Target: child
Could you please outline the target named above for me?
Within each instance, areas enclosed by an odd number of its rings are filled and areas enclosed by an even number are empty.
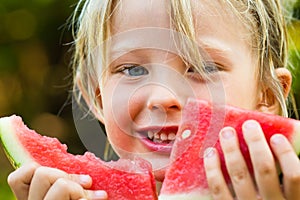
[[[172,0],[168,1],[158,0],[87,0],[82,9],[79,19],[75,42],[75,86],[79,88],[79,98],[83,97],[96,117],[105,124],[108,139],[116,153],[121,157],[140,156],[152,163],[157,181],[162,182],[172,146],[172,142],[175,138],[182,110],[188,97],[193,97],[219,103],[231,104],[242,108],[287,116],[286,101],[291,84],[291,75],[286,68],[286,34],[279,0],[236,1],[230,0],[219,1],[203,0]],[[208,182],[214,199],[300,199],[300,170],[299,159],[284,136],[277,134],[271,138],[271,147],[268,146],[258,123],[250,120],[243,124],[243,133],[249,148],[254,168],[256,185],[254,185],[239,150],[235,130],[228,126],[221,130],[220,139],[229,173],[233,181],[233,194],[225,183],[219,165],[218,156],[212,147],[205,157],[205,166]],[[91,180],[89,176],[68,174],[59,170],[39,166],[32,164],[21,167],[8,177],[8,182],[18,199],[107,199],[106,191],[90,191]],[[284,175],[282,189],[279,182],[274,160],[278,160]]]

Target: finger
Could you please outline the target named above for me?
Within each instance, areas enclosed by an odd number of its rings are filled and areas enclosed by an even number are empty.
[[[279,199],[283,199],[282,193],[280,187],[278,176],[275,163],[274,158],[271,151],[265,138],[262,130],[258,122],[253,120],[249,120],[244,123],[242,127],[245,140],[248,146],[251,159],[253,166],[255,177],[256,182],[259,190],[260,196],[264,199],[268,200],[269,199],[275,200]]]
[[[217,154],[216,150],[213,148],[208,148],[205,150],[204,159],[204,165],[206,173],[206,176],[209,188],[212,196],[214,200],[222,200],[226,199],[227,200],[231,200],[233,199],[225,181],[222,172],[220,164],[219,156]]]
[[[68,179],[78,183],[82,185],[85,189],[91,186],[92,181],[90,177],[85,175],[80,175],[68,174],[65,172],[61,170],[53,168],[45,167],[40,167],[38,168],[37,168],[33,176],[32,181],[30,186],[28,199],[30,200],[43,199],[47,192],[50,188],[56,181],[57,179],[62,178]]]
[[[271,146],[274,153],[279,162],[283,174],[284,190],[286,199],[293,200],[300,199],[300,164],[299,159],[295,152],[294,152],[293,148],[286,138],[282,135],[281,134],[277,134],[273,136],[272,136],[270,142],[271,140]]]
[[[220,133],[220,142],[224,155],[226,167],[231,179],[234,190],[236,195],[239,200],[243,200],[245,199],[249,200],[253,199],[257,199],[256,195],[257,193],[254,186],[251,176],[249,172],[245,161],[240,150],[239,146],[239,142],[234,129],[230,127],[225,127]]]
[[[56,199],[65,200],[76,200],[80,199],[99,200],[106,200],[107,198],[107,194],[106,192],[101,190],[97,191],[94,191],[84,190],[82,186],[79,184],[75,182],[68,179],[60,178],[52,185],[52,186],[47,193],[44,199],[45,200],[58,200]]]
[[[29,164],[23,165],[23,166],[13,172],[8,176],[7,181],[11,188],[17,199],[22,200],[27,200],[29,191],[29,187],[34,173],[36,169],[37,169],[39,165],[36,163],[31,163]]]

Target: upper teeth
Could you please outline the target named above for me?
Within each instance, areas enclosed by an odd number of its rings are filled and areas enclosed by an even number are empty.
[[[168,133],[170,134],[164,133],[155,133],[152,131],[148,131],[148,136],[150,139],[163,140],[161,141],[171,140],[175,140],[176,134],[174,133]]]

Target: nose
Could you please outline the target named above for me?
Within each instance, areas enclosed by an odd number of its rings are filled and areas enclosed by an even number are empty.
[[[177,96],[173,92],[168,90],[168,89],[158,86],[156,86],[156,89],[152,90],[149,98],[147,104],[147,108],[152,111],[159,110],[163,112],[179,111],[182,109],[182,105],[180,102],[180,101]]]

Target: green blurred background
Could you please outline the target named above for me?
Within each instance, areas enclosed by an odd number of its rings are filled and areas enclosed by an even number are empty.
[[[68,144],[71,152],[76,153],[83,153],[85,150],[78,137],[73,123],[71,101],[69,97],[71,92],[72,78],[72,71],[69,64],[71,55],[70,48],[67,44],[72,41],[71,32],[66,24],[67,20],[74,10],[76,0],[31,0],[27,1],[17,0],[0,0],[0,116],[10,115],[15,113],[22,116],[26,124],[40,132],[46,135],[58,137],[64,143]],[[7,175],[13,170],[1,147],[0,150],[0,200],[7,200],[14,199],[12,194],[6,182]]]
[[[46,135],[57,137],[69,146],[69,151],[73,153],[82,153],[86,150],[81,143],[75,131],[72,115],[72,107],[70,98],[72,81],[72,71],[69,65],[71,54],[68,43],[72,42],[71,32],[66,23],[67,20],[72,13],[76,2],[75,0],[30,0],[26,1],[18,0],[0,0],[0,116],[10,115],[14,113],[22,116],[26,124],[37,131]],[[300,63],[299,59],[300,39],[300,23],[295,20],[293,23],[293,28],[288,28],[295,44],[291,48],[291,60],[294,66],[293,74],[294,78],[293,88],[297,104],[300,105]],[[9,200],[14,198],[6,182],[7,175],[13,170],[4,154],[2,148],[0,148],[0,199]],[[300,0],[297,0],[296,4],[291,8],[294,12],[293,17],[300,19]]]

